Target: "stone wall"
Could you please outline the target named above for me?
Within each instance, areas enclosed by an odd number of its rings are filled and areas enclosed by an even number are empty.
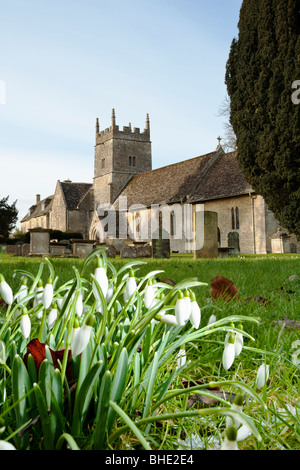
[[[67,231],[67,221],[66,206],[62,190],[60,185],[58,181],[52,203],[52,209],[50,213],[50,219],[49,223],[51,229],[55,230],[59,230],[64,232]]]

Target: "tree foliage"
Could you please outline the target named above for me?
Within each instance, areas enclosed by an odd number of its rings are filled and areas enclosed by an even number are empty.
[[[263,196],[268,206],[283,227],[300,236],[300,105],[296,105],[292,100],[292,84],[300,78],[300,0],[244,0],[241,7],[238,27],[239,31],[238,39],[233,39],[227,64],[225,80],[230,101],[230,121],[237,139],[238,157],[241,170],[256,192]]]
[[[7,238],[15,226],[17,221],[18,213],[16,206],[16,201],[11,204],[8,203],[9,196],[0,199],[0,238]]]

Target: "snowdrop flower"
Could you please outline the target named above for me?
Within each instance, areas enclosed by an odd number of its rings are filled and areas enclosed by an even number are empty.
[[[175,316],[170,314],[158,313],[155,318],[164,323],[173,326],[178,326],[178,324]]]
[[[152,284],[150,281],[149,282],[145,289],[144,298],[144,303],[146,308],[149,309],[152,305],[153,307],[153,302],[155,298],[156,293],[156,289]]]
[[[53,287],[53,283],[52,278],[49,278],[47,282],[43,291],[42,302],[45,309],[48,309],[50,306],[52,302],[53,298],[53,292],[54,294]]]
[[[127,279],[125,286],[124,292],[123,294],[125,303],[126,302],[128,302],[131,297],[136,290],[137,288],[136,280],[134,276],[134,274],[132,270],[130,270],[129,276]]]
[[[184,294],[185,308],[185,321],[189,320],[191,313],[191,300],[190,295],[188,290],[186,289]]]
[[[257,373],[256,382],[256,387],[259,389],[261,389],[267,381],[269,377],[269,365],[265,364],[262,364],[258,369]]]
[[[224,347],[222,361],[224,369],[227,370],[230,368],[233,363],[235,356],[235,337],[233,333],[230,333],[227,340],[225,340],[225,345]]]
[[[243,335],[240,333],[235,333],[235,357],[236,357],[241,353],[243,346]],[[239,329],[241,330],[243,329],[242,325],[239,325]]]
[[[77,299],[75,308],[75,312],[78,317],[81,317],[83,312],[83,302],[82,293],[80,292]]]
[[[47,323],[49,330],[53,327],[57,318],[58,313],[57,306],[56,304],[55,304],[49,313],[49,314],[47,318]]]
[[[31,322],[26,308],[23,308],[23,310],[20,321],[20,326],[21,332],[25,339],[26,339],[30,336],[31,328]]]
[[[237,431],[235,427],[233,426],[229,426],[226,430],[226,436],[224,440],[221,445],[220,450],[239,450],[238,446],[237,445]]]
[[[237,430],[237,442],[243,441],[244,440],[251,435],[251,431],[249,427],[248,426],[244,424]]]
[[[106,297],[108,290],[108,280],[106,270],[103,265],[102,261],[98,256],[98,265],[95,270],[94,275],[94,276],[98,283],[103,293],[104,298]],[[95,285],[94,284],[93,291],[95,296],[97,300],[100,300],[100,298]]]
[[[201,311],[199,306],[196,300],[194,292],[192,292],[191,297],[191,310],[190,321],[193,326],[193,327],[197,329],[199,327],[201,320]]]
[[[181,326],[185,325],[186,317],[186,302],[184,298],[183,294],[180,290],[176,301],[175,308],[175,312],[176,320],[178,325]]]
[[[0,276],[0,293],[4,301],[9,305],[11,305],[13,302],[13,293],[11,288],[5,280],[4,276],[1,273]]]
[[[0,440],[0,450],[16,450],[16,448],[10,443],[6,441],[2,440]]]
[[[208,325],[214,323],[216,320],[216,315],[212,314],[209,318],[208,323]]]
[[[36,291],[36,295],[34,299],[34,304],[33,302],[34,307],[38,305],[39,303],[43,302],[43,292],[44,290],[43,285],[41,279],[38,283],[38,287]]]
[[[232,411],[233,410],[242,411],[243,405],[243,399],[242,395],[237,395],[234,400],[231,406]],[[238,429],[241,423],[237,417],[232,418],[231,416],[227,416],[226,419],[226,427],[228,427],[231,425],[233,425]]]
[[[186,352],[184,348],[180,348],[178,353],[177,354],[177,367],[178,369],[183,366],[185,365],[186,361]]]
[[[20,288],[16,295],[16,299],[17,303],[21,302],[28,294],[27,279],[28,278],[24,278],[23,280]]]
[[[95,319],[94,315],[90,315],[87,319],[86,323],[81,326],[80,328],[76,325],[73,329],[73,334],[71,342],[71,346],[72,356],[75,357],[82,353],[83,351],[86,347],[90,339],[91,334],[92,330],[92,326],[95,320]]]

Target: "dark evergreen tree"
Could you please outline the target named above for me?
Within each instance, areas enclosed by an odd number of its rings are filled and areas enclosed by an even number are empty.
[[[300,105],[295,104],[292,99],[293,90],[291,85],[300,78],[300,0],[244,0],[241,7],[238,27],[239,31],[238,39],[233,39],[226,69],[225,81],[230,99],[230,121],[237,139],[238,159],[241,170],[256,192],[263,196],[268,206],[283,227],[300,236]]]
[[[10,205],[8,202],[9,196],[0,199],[0,238],[7,238],[15,226],[17,221],[18,213],[16,206],[16,201]]]

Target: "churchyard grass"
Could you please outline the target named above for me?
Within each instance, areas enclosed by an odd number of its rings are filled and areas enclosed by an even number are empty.
[[[118,258],[107,260],[110,277],[115,276],[119,283],[114,287],[123,289],[131,266],[138,281],[143,280],[139,295],[134,296],[125,309],[120,291],[120,310],[95,312],[94,336],[80,355],[72,359],[73,383],[67,380],[67,354],[61,356],[58,370],[54,370],[49,352],[46,347],[47,359],[36,374],[33,361],[28,360],[28,372],[22,360],[29,340],[36,336],[54,350],[72,346],[71,336],[75,312],[70,307],[68,323],[63,320],[67,310],[60,316],[53,330],[47,328],[45,308],[29,309],[32,316],[31,333],[27,339],[20,332],[20,315],[7,320],[7,304],[0,307],[0,438],[18,448],[49,449],[56,448],[129,450],[134,449],[219,449],[225,438],[229,415],[237,418],[250,429],[249,436],[237,443],[239,450],[300,450],[300,392],[299,388],[300,356],[299,329],[289,323],[283,328],[283,320],[300,321],[300,279],[290,276],[300,276],[300,256],[296,254],[284,255],[245,256],[206,260],[195,260],[189,255],[172,255],[170,259],[131,260]],[[16,294],[20,286],[20,279],[26,272],[32,274],[27,286],[40,274],[44,287],[52,271],[57,278],[55,292],[65,285],[76,294],[81,286],[90,294],[89,305],[100,289],[93,294],[91,288],[98,258],[94,255],[88,260],[54,258],[47,261],[37,258],[3,257],[0,263],[0,272]],[[172,279],[179,286],[193,290],[201,310],[201,324],[194,329],[189,321],[182,327],[167,326],[155,316],[155,310],[145,308],[143,298],[149,272],[153,278]],[[230,279],[239,289],[240,301],[213,300],[210,294],[210,282],[217,274]],[[226,371],[222,358],[228,330],[244,333],[243,349]],[[178,288],[159,282],[163,299],[169,296],[167,305],[174,307]],[[268,377],[261,388],[256,386],[257,372],[263,363],[269,366]],[[243,410],[235,411],[230,395],[243,397]],[[179,366],[177,352],[184,347],[186,360]],[[218,388],[217,400],[211,385]],[[207,326],[213,314],[216,321]]]

